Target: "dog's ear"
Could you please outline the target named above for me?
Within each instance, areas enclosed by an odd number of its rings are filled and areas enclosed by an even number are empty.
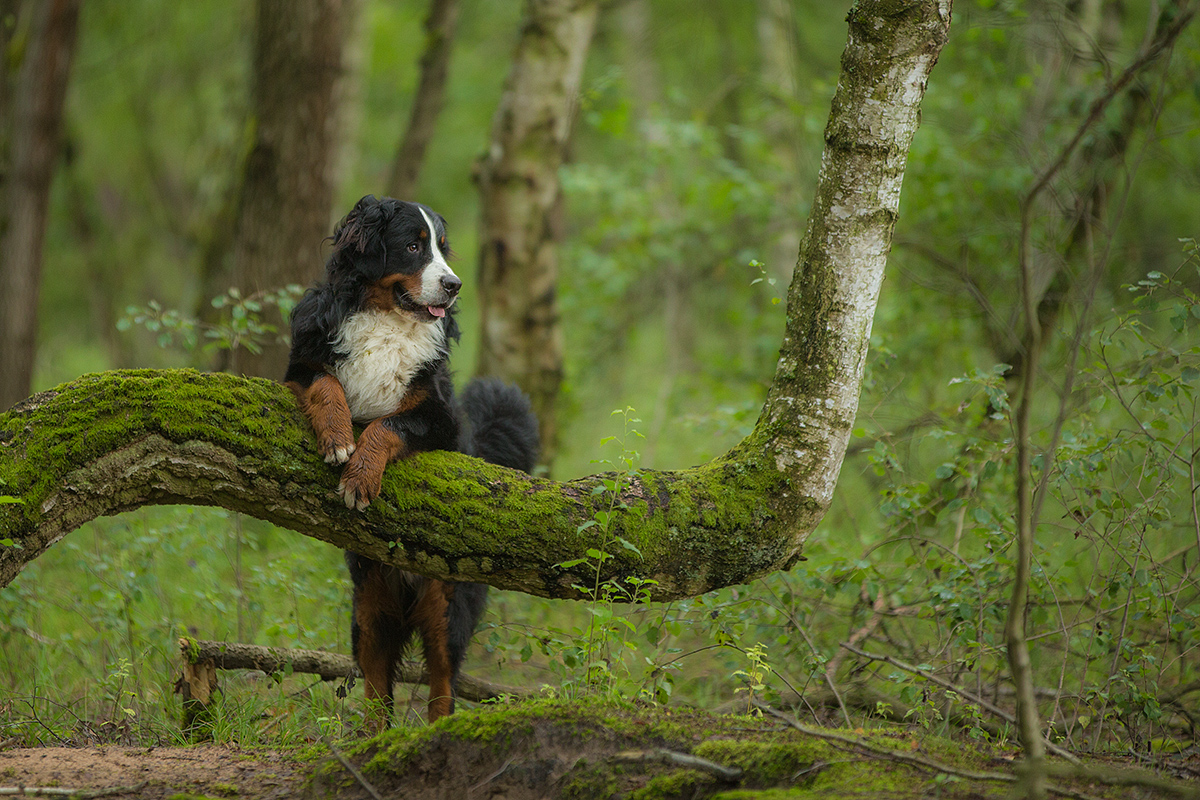
[[[354,260],[355,256],[378,252],[385,247],[385,234],[394,212],[394,203],[378,200],[372,195],[367,195],[358,201],[352,210],[335,227],[333,235],[333,259],[336,264]]]

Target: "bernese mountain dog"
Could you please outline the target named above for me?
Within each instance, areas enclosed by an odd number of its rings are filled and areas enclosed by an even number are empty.
[[[445,219],[424,205],[366,195],[335,228],[324,281],[308,291],[292,312],[290,361],[284,379],[315,431],[318,449],[328,464],[343,465],[338,491],[348,508],[363,510],[379,495],[385,466],[420,450],[455,450],[528,473],[534,466],[538,451],[537,422],[522,392],[495,379],[473,379],[456,399],[448,363],[451,343],[459,338],[453,307],[462,283],[447,264],[448,248]],[[396,667],[414,632],[421,637],[430,686],[428,712],[430,722],[453,711],[456,678],[472,635],[486,604],[486,585],[448,582],[422,577],[347,551],[346,560],[353,583],[352,648],[363,678],[372,727],[385,727],[390,717]],[[355,440],[354,423],[364,426]]]

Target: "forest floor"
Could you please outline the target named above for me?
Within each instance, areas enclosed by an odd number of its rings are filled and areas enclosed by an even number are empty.
[[[64,795],[165,800],[171,798],[332,798],[354,800],[382,797],[523,800],[539,798],[659,800],[669,798],[718,798],[722,800],[807,800],[819,798],[884,798],[894,800],[934,797],[956,800],[1006,797],[1012,789],[1016,755],[1012,747],[996,749],[901,728],[824,730],[819,737],[773,717],[715,716],[699,712],[581,703],[539,701],[461,712],[433,726],[394,729],[378,737],[339,745],[338,757],[327,747],[314,745],[300,751],[215,746],[159,747],[22,748],[0,751],[0,796],[17,787],[40,787]],[[1093,776],[1053,778],[1057,795],[1084,798],[1200,797],[1200,785],[1143,774],[1146,785],[1112,785]],[[1200,755],[1179,761],[1175,775],[1200,774]]]
[[[278,752],[201,745],[192,747],[133,747],[123,746],[22,748],[0,751],[0,788],[33,787],[54,789],[56,794],[67,794],[70,789],[97,796],[154,800],[180,795],[216,797],[269,798],[294,796],[307,771],[300,764]]]

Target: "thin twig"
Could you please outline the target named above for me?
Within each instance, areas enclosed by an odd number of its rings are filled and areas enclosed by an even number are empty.
[[[924,767],[969,780],[1016,783],[1017,777],[1005,773],[977,772],[963,770],[933,761],[923,756],[894,750],[874,744],[865,739],[846,735],[804,725],[793,718],[755,700],[755,705],[765,712],[771,714],[803,734],[855,748],[865,750],[873,754],[912,765]]]
[[[1019,780],[1018,776],[1005,773],[969,771],[938,762],[920,755],[894,750],[874,744],[866,740],[807,726],[765,704],[755,701],[756,706],[778,718],[802,733],[819,738],[867,751],[875,755],[894,761],[931,770],[967,780],[1016,784]],[[1097,800],[1088,795],[1052,785],[1047,787],[1048,791],[1057,795],[1085,800]]]
[[[873,654],[859,649],[847,643],[841,643],[842,647],[862,657],[872,660],[884,662],[936,684],[956,693],[989,712],[1012,724],[1016,724],[1015,716],[994,705],[989,701],[929,672],[886,655]],[[1043,738],[1048,749],[1074,765],[1082,765],[1081,760],[1070,752],[1056,745],[1047,738]]]
[[[612,756],[612,760],[623,763],[663,763],[708,772],[727,782],[735,782],[740,780],[744,773],[741,768],[724,766],[700,757],[662,748],[657,748],[652,750],[642,751],[623,751]]]
[[[369,794],[376,800],[384,800],[372,784],[368,782],[364,776],[332,742],[328,736],[322,730],[321,738],[332,753],[346,769]]]
[[[516,756],[508,758],[500,768],[484,779],[468,789],[468,794],[472,794],[488,784],[507,771],[512,764]]]
[[[789,610],[782,607],[782,600],[768,583],[767,588],[778,603],[775,608],[786,616],[802,637],[815,657],[819,657],[821,654],[806,630]],[[833,676],[829,671],[825,669],[822,676],[838,703],[847,727],[853,727],[843,697],[838,689]],[[772,670],[778,675],[778,671]]]

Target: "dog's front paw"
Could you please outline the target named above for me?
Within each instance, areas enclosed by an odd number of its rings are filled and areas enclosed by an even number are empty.
[[[351,457],[343,471],[338,490],[348,509],[365,510],[381,491],[383,469],[382,465],[373,465],[368,459]],[[363,451],[357,451],[360,457]]]
[[[348,436],[339,436],[327,435],[319,437],[318,444],[318,451],[323,457],[326,463],[335,465],[347,463],[356,449],[352,433]]]

